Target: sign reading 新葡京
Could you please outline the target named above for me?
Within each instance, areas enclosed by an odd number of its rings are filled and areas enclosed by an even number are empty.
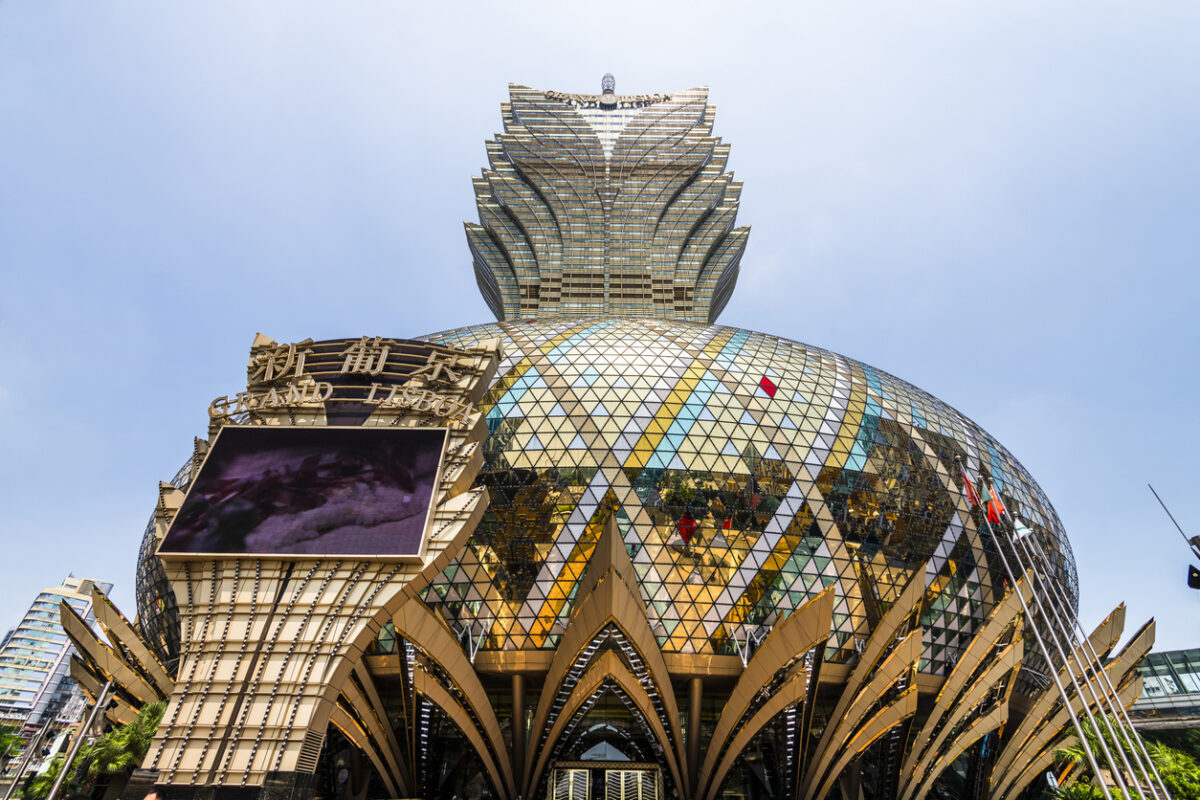
[[[317,353],[321,344],[309,339],[289,344],[270,343],[252,348],[246,391],[213,399],[208,410],[211,420],[227,421],[232,416],[245,413],[318,406],[331,400],[352,402],[387,410],[431,415],[451,422],[466,422],[474,407],[458,387],[467,372],[461,363],[462,354],[432,346],[419,352],[425,362],[412,369],[411,363],[405,365],[406,372],[395,373],[396,342],[364,336],[341,349]],[[313,368],[314,362],[323,359],[323,367]],[[342,386],[342,381],[350,381],[352,385]]]

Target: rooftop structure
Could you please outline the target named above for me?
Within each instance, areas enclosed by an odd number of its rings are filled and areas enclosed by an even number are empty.
[[[489,166],[473,181],[480,221],[465,225],[479,287],[498,320],[559,316],[579,317],[607,314],[708,323],[715,320],[731,296],[750,229],[735,227],[741,186],[726,169],[730,148],[712,134],[715,108],[707,103],[707,88],[665,94],[617,95],[612,75],[606,75],[599,95],[569,94],[510,85],[510,101],[502,105],[504,131],[487,144]]]
[[[1150,653],[1138,668],[1144,682],[1144,693],[1131,710],[1136,726],[1146,730],[1162,730],[1200,728],[1200,648],[1193,649]]]

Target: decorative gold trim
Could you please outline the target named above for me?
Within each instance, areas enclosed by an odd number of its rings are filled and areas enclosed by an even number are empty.
[[[898,633],[918,611],[925,592],[924,571],[919,568],[873,631],[847,681],[801,782],[799,796],[803,798],[821,797],[838,777],[836,773],[861,750],[854,750],[854,742],[860,741],[864,732],[879,720],[895,718],[894,725],[916,712],[915,699],[911,702],[912,712],[900,713],[910,705],[909,698],[915,698],[916,685],[913,679],[922,648],[921,630],[912,631],[897,643]],[[886,706],[864,724],[862,717],[907,671],[910,679],[909,686],[896,701]],[[870,738],[862,747],[869,745],[886,728]],[[814,794],[812,789],[818,784],[825,788]]]
[[[94,704],[103,691],[103,684],[88,668],[78,655],[73,655],[69,662],[69,673],[89,699]],[[138,710],[123,698],[114,693],[110,707],[105,710],[105,717],[111,722],[117,725],[125,725],[136,719],[138,715]]]
[[[955,699],[986,656],[993,652],[999,635],[1014,622],[1021,610],[1018,592],[1010,590],[989,615],[974,636],[939,690],[931,713],[902,767],[902,773],[909,773],[928,746],[927,736],[934,730],[941,719],[955,708],[950,701]],[[1027,580],[1023,578],[1017,585],[1024,588]],[[946,722],[946,727],[953,727],[953,720]]]
[[[412,601],[462,548],[488,505],[486,488],[469,488],[481,462],[478,443],[487,432],[484,416],[470,405],[486,388],[479,381],[493,374],[501,354],[498,339],[467,350],[422,346],[429,356],[426,366],[393,375],[405,378],[405,402],[377,402],[362,426],[439,427],[449,431],[429,534],[420,562],[398,562],[389,558],[194,557],[159,554],[180,606],[182,659],[171,701],[145,763],[163,783],[258,786],[273,772],[313,772],[341,691],[387,620]],[[249,390],[239,400],[253,425],[320,425],[326,418],[322,403],[294,406],[252,401],[253,392],[276,392],[269,375],[255,370],[281,348],[265,337],[258,337],[251,353]],[[154,522],[160,542],[180,506],[184,493],[162,484]],[[358,350],[377,345],[363,340],[348,347],[342,372],[362,370]],[[346,710],[369,726],[371,698],[358,698]],[[212,419],[211,434],[230,423],[228,402]],[[368,361],[381,369],[391,343],[381,345]],[[497,788],[514,794],[508,764]],[[497,752],[504,752],[497,724],[488,730]],[[488,712],[476,715],[486,726]]]
[[[802,702],[805,698],[808,686],[808,674],[806,670],[801,669],[766,701],[738,730],[726,748],[714,772],[705,796],[709,800],[715,797],[729,771],[755,736],[776,716],[792,705]]]
[[[752,657],[733,688],[709,740],[697,783],[697,795],[711,796],[719,786],[720,777],[714,773],[720,756],[737,731],[737,726],[756,696],[771,682],[777,671],[827,638],[831,627],[834,603],[836,596],[834,587],[830,586],[776,625]]]
[[[917,709],[917,690],[915,685],[909,685],[894,702],[883,707],[863,725],[850,741],[841,749],[838,757],[826,774],[825,778],[816,794],[807,796],[811,800],[826,796],[844,768],[882,735],[901,722],[915,714]]]
[[[393,625],[398,633],[423,651],[444,670],[465,698],[471,711],[482,727],[481,734],[485,736],[496,757],[503,780],[496,788],[503,787],[509,796],[516,796],[516,788],[509,759],[503,757],[508,751],[498,720],[487,693],[462,649],[442,618],[434,613],[420,600],[409,600],[392,617]]]
[[[489,751],[483,737],[464,709],[445,688],[426,672],[416,668],[413,672],[413,683],[414,691],[425,697],[439,707],[461,731],[470,743],[480,758],[495,789],[502,798],[514,797],[509,788],[511,784],[511,773],[501,777],[508,760],[501,758],[497,761]]]
[[[1021,783],[1025,774],[1036,776],[1027,766],[1040,760],[1044,751],[1051,750],[1050,743],[1059,739],[1069,724],[1069,713],[1059,700],[1057,689],[1052,686],[1043,692],[1034,707],[1043,709],[1037,718],[1032,711],[1000,755],[993,770],[991,785],[993,795],[1000,798],[1019,793],[1027,783]],[[1111,661],[1103,668],[1117,689],[1118,698],[1127,708],[1140,694],[1140,677],[1133,671],[1153,644],[1155,627],[1152,620],[1145,624]],[[1095,698],[1074,693],[1070,687],[1070,706],[1078,715],[1086,705],[1095,714],[1099,709]],[[1080,671],[1073,661],[1069,666],[1079,680],[1096,671],[1095,662]],[[1115,610],[1090,639],[1107,630],[1115,639],[1120,637],[1120,629],[1113,633],[1109,623],[1116,614]],[[1096,648],[1101,658],[1113,645],[1109,644],[1105,649]],[[1130,687],[1138,685],[1137,692],[1130,696]],[[1060,674],[1060,680],[1067,674],[1065,666]],[[1048,695],[1052,701],[1047,705],[1043,702]],[[1092,681],[1099,693],[1099,681]],[[1120,621],[1123,625],[1123,612]]]
[[[60,620],[65,633],[82,656],[107,679],[111,681],[141,704],[165,698],[156,689],[131,667],[111,648],[99,640],[89,626],[65,600],[60,603]]]
[[[919,784],[914,780],[901,796],[901,800],[914,797],[923,799],[931,785],[953,761],[984,736],[998,729],[1008,718],[1008,702],[1002,702],[994,707],[986,714],[976,719],[956,735],[947,748],[940,750],[940,755],[928,768]],[[936,748],[933,753],[939,752]]]
[[[573,689],[547,734],[537,756],[527,784],[530,788],[526,796],[531,797],[560,736],[582,705],[599,691],[607,679],[613,680],[636,705],[662,747],[667,765],[677,786],[683,786],[682,762],[674,756],[666,729],[654,708],[653,703],[643,686],[614,651],[606,650],[593,661]]]
[[[353,713],[350,717],[362,732],[367,746],[359,746],[369,755],[375,752],[382,765],[377,767],[383,774],[390,775],[398,786],[408,786],[412,770],[401,763],[402,751],[387,719],[369,676],[363,674],[356,669],[352,672],[351,679],[343,681],[341,687],[342,700]],[[345,712],[340,703],[334,707],[334,717],[340,711]],[[360,690],[360,684],[366,692]],[[332,716],[331,723],[336,724]]]
[[[343,706],[337,705],[330,714],[330,723],[339,729],[353,745],[363,752],[370,761],[391,795],[398,796],[409,792],[397,782],[398,776],[382,759],[379,753],[370,741],[371,737],[361,726],[358,721]]]
[[[525,796],[531,796],[537,785],[533,771],[535,754],[542,746],[548,733],[547,725],[554,725],[549,715],[568,672],[588,645],[610,624],[619,628],[644,661],[655,690],[662,702],[666,719],[662,720],[677,764],[687,764],[679,722],[679,715],[670,674],[650,626],[633,567],[617,528],[615,516],[610,516],[580,580],[577,596],[584,599],[573,610],[570,623],[553,656],[536,709],[530,731],[531,748],[526,758]],[[685,769],[678,785],[681,797],[689,794]]]
[[[929,782],[944,768],[941,752],[944,742],[966,716],[975,711],[979,703],[1003,679],[1019,668],[1024,651],[1020,635],[1020,595],[1011,589],[982,624],[938,692],[932,712],[912,741],[910,750],[901,768],[898,795],[901,800],[906,800],[925,791]],[[1011,643],[997,651],[997,641],[1008,628],[1014,628]],[[952,749],[959,752],[969,746],[970,741],[963,743],[961,734],[952,742]],[[1006,698],[1000,705],[1005,710],[996,726],[1007,720],[1008,708]],[[993,662],[971,681],[987,658]],[[1018,589],[1023,591],[1028,581],[1024,577],[1018,584]],[[988,733],[990,729],[979,729],[978,737]],[[1010,680],[1009,693],[1014,684]]]
[[[129,622],[105,594],[93,586],[92,596],[94,612],[98,623],[109,640],[119,648],[126,661],[140,670],[155,686],[161,699],[168,697],[173,687],[173,681],[157,658],[142,640]]]
[[[999,786],[1016,759],[1021,758],[1022,763],[1027,763],[1025,756],[1038,752],[1050,739],[1057,736],[1058,730],[1050,730],[1046,727],[1047,717],[1054,705],[1061,700],[1057,688],[1051,683],[1035,700],[1027,715],[1013,732],[998,755],[993,768],[991,785],[994,789]],[[1124,625],[1125,609],[1122,603],[1088,637],[1092,647],[1102,659],[1119,640]],[[1080,674],[1073,658],[1059,670],[1058,678],[1066,687],[1070,682],[1069,674]]]
[[[918,798],[948,761],[944,761],[943,746],[949,736],[957,730],[961,723],[1004,678],[1012,676],[1019,668],[1024,653],[1023,642],[1018,639],[1006,647],[951,707],[951,713],[935,737],[923,747],[921,759],[910,767],[907,760],[902,770],[899,794],[900,800],[907,800],[915,794]],[[1008,720],[1008,705],[1006,697],[984,716],[991,718],[998,708],[1002,711],[994,727],[978,730],[976,740]],[[958,731],[949,746],[960,753],[976,739],[966,739],[967,732],[977,724],[973,721],[965,731]],[[935,728],[936,722],[932,717],[923,727],[919,737],[927,737]],[[936,706],[935,713],[940,720],[942,706]],[[914,746],[909,756],[910,761],[919,748]]]
[[[1001,793],[993,793],[994,800],[1014,800],[1021,795],[1025,788],[1054,763],[1057,757],[1057,750],[1071,745],[1078,740],[1072,733],[1052,741],[1038,755],[1034,756],[1020,772],[1012,777],[1008,787]],[[1132,705],[1142,693],[1143,683],[1141,676],[1134,673],[1132,679],[1118,690],[1118,697],[1125,707]]]

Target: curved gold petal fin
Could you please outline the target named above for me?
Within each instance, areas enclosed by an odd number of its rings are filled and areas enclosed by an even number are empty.
[[[738,721],[742,719],[754,698],[773,678],[776,672],[790,660],[814,647],[828,637],[831,626],[835,592],[833,586],[825,589],[809,602],[775,625],[738,679],[707,743],[706,753],[697,781],[697,792],[703,792],[717,764],[718,757],[735,734]]]
[[[808,673],[801,670],[763,704],[739,730],[726,749],[714,773],[706,795],[707,800],[712,800],[735,762],[754,737],[774,718],[790,706],[802,701],[806,695]]]
[[[399,782],[399,775],[392,771],[369,741],[370,736],[353,716],[344,708],[339,705],[331,711],[330,722],[342,732],[352,744],[364,753],[371,762],[376,772],[383,781],[389,792],[395,795],[408,792]]]
[[[584,598],[574,609],[571,621],[552,658],[529,731],[531,746],[526,757],[525,795],[529,796],[535,785],[532,775],[536,754],[557,718],[551,719],[553,708],[567,674],[585,649],[607,625],[614,624],[622,631],[642,659],[663,706],[665,719],[660,719],[669,735],[668,741],[678,764],[687,764],[675,695],[667,666],[649,623],[634,569],[618,530],[615,515],[610,516],[581,578],[578,597]],[[689,791],[685,769],[680,784],[685,796]]]
[[[413,687],[415,692],[425,697],[439,707],[460,730],[470,743],[481,761],[497,793],[503,798],[512,797],[506,790],[497,761],[493,756],[478,729],[464,708],[446,689],[424,670],[417,669],[413,671]],[[502,757],[499,762],[505,763]]]
[[[636,677],[628,669],[619,656],[613,650],[606,650],[590,665],[573,689],[548,733],[543,745],[537,753],[528,784],[530,790],[526,796],[531,796],[538,783],[559,738],[579,709],[600,690],[606,680],[612,679],[635,704],[650,727],[663,750],[665,760],[677,787],[682,787],[683,763],[675,755],[670,743],[667,732],[654,708],[652,700]]]
[[[472,713],[478,721],[492,749],[499,758],[499,766],[507,796],[516,796],[516,789],[510,762],[502,756],[508,752],[498,720],[489,698],[472,665],[456,639],[440,617],[436,616],[421,600],[411,600],[401,606],[393,618],[393,624],[398,634],[417,646],[442,667],[465,697]]]

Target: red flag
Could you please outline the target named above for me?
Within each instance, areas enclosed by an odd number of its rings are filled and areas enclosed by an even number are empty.
[[[697,524],[689,512],[685,511],[677,524],[677,531],[685,543],[689,543],[697,528]]]
[[[1000,522],[1002,516],[1007,513],[1007,509],[992,485],[989,483],[988,487],[991,499],[987,502],[987,518],[989,522],[996,523]]]
[[[975,507],[981,505],[979,496],[973,484],[960,464],[960,472],[963,482],[965,494],[970,506]]]
[[[730,530],[732,527],[732,517],[725,520],[722,526],[722,530]]]

